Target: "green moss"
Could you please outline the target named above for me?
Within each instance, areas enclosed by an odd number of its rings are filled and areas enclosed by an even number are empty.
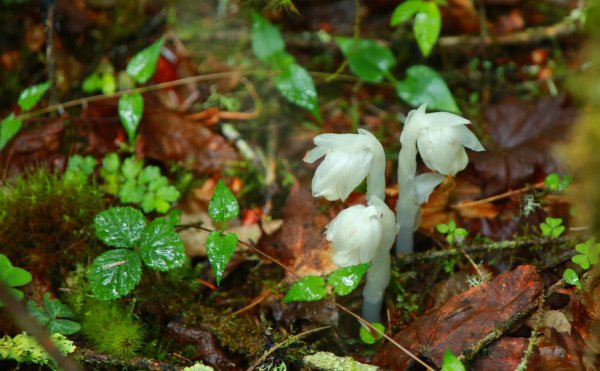
[[[0,243],[6,255],[19,266],[26,266],[31,269],[53,267],[57,265],[73,265],[77,261],[81,261],[98,254],[99,248],[95,243],[88,243],[88,236],[92,236],[91,223],[95,214],[105,208],[102,194],[96,185],[73,181],[65,181],[58,175],[46,169],[36,169],[0,185]]]
[[[114,302],[104,302],[91,299],[86,304],[82,322],[82,333],[92,344],[97,351],[104,353],[123,359],[127,359],[133,357],[142,348],[146,332],[141,322],[134,318],[131,313]]]

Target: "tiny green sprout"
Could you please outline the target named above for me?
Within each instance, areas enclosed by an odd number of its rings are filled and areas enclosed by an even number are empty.
[[[22,268],[14,267],[6,255],[0,253],[0,281],[7,285],[9,290],[13,296],[20,300],[22,299],[24,295],[23,292],[15,288],[16,287],[25,285],[29,283],[32,279],[31,274]],[[4,305],[0,302],[0,308]]]
[[[574,256],[570,259],[582,268],[587,269],[592,265],[596,264],[599,260],[600,250],[600,243],[596,243],[594,239],[592,238],[586,241],[585,243],[577,244],[575,248],[580,254]]]
[[[544,237],[554,238],[558,238],[565,231],[565,227],[562,224],[563,220],[561,218],[557,218],[547,217],[544,222],[540,223],[540,228]]]
[[[446,239],[450,245],[453,245],[455,241],[460,244],[468,235],[468,231],[463,228],[457,228],[454,220],[452,220],[447,224],[439,223],[436,227],[437,231],[442,234],[446,235]]]
[[[442,368],[441,366],[441,371],[465,371],[465,367],[458,357],[457,357],[451,352],[447,349],[446,350],[444,354]]]
[[[380,334],[365,326],[361,326],[359,332],[359,336],[362,342],[369,345],[373,344],[382,337]],[[370,324],[376,329],[383,333],[385,329],[384,325],[378,322],[374,322]]]
[[[564,192],[572,182],[572,176],[566,176],[562,177],[555,173],[550,173],[545,179],[544,184],[547,189],[552,192]]]
[[[563,276],[564,281],[570,284],[575,286],[579,289],[582,289],[582,285],[578,275],[577,274],[574,270],[569,268],[564,271]]]
[[[443,268],[446,273],[451,274],[454,270],[454,268],[457,262],[456,259],[452,258],[448,258],[450,259],[446,259],[443,263]]]

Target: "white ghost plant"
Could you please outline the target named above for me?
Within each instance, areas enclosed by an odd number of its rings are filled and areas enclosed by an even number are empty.
[[[454,175],[465,168],[468,163],[468,158],[464,147],[477,151],[484,151],[483,147],[476,137],[466,126],[470,121],[457,115],[445,112],[425,113],[426,103],[409,113],[401,135],[400,140],[402,146],[399,154],[398,173],[398,182],[400,191],[396,211],[396,216],[399,227],[396,246],[396,252],[409,253],[413,251],[413,231],[417,228],[420,205],[427,201],[429,195],[437,185],[441,183],[446,175]],[[426,176],[416,176],[416,153],[420,154],[426,166],[437,172]],[[408,211],[408,215],[401,214]]]

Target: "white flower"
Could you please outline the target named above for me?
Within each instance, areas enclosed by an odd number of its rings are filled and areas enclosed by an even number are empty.
[[[466,167],[468,160],[464,147],[477,151],[484,151],[483,147],[475,135],[466,128],[470,121],[455,114],[443,112],[425,113],[426,105],[422,104],[417,110],[411,111],[408,116],[400,140],[402,147],[399,160],[400,171],[410,177],[414,177],[416,170],[416,158],[417,148],[426,165],[431,169],[445,175],[454,175]]]
[[[372,134],[365,130],[359,129],[357,134],[322,134],[314,138],[315,148],[309,151],[304,159],[305,162],[312,163],[325,155],[324,160],[317,169],[312,181],[312,191],[313,197],[322,196],[331,201],[340,199],[345,200],[354,189],[369,175],[367,196],[376,195],[382,199],[385,187],[384,180],[385,162],[383,149],[380,143]]]
[[[333,245],[333,262],[342,267],[371,262],[379,249],[383,248],[387,254],[394,242],[397,230],[394,215],[384,202],[374,195],[369,202],[369,206],[357,205],[348,208],[340,212],[332,222],[328,225],[326,237]]]

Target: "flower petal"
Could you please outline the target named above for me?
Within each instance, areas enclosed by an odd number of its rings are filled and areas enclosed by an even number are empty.
[[[426,202],[433,191],[445,178],[445,176],[441,174],[437,173],[425,173],[416,177],[414,184],[414,188],[415,196],[417,203],[422,204]]]
[[[453,127],[453,135],[459,143],[468,148],[475,151],[483,151],[486,149],[482,145],[478,139],[467,127],[463,126]]]
[[[354,189],[363,181],[367,174],[372,160],[372,153],[367,150],[363,150],[359,152],[349,153],[335,151],[326,155],[325,159],[317,169],[312,181],[312,191],[314,197],[322,196],[331,201],[339,199],[345,200]]]
[[[314,162],[326,154],[322,147],[318,146],[307,152],[303,159],[304,162],[308,163],[312,163]]]

